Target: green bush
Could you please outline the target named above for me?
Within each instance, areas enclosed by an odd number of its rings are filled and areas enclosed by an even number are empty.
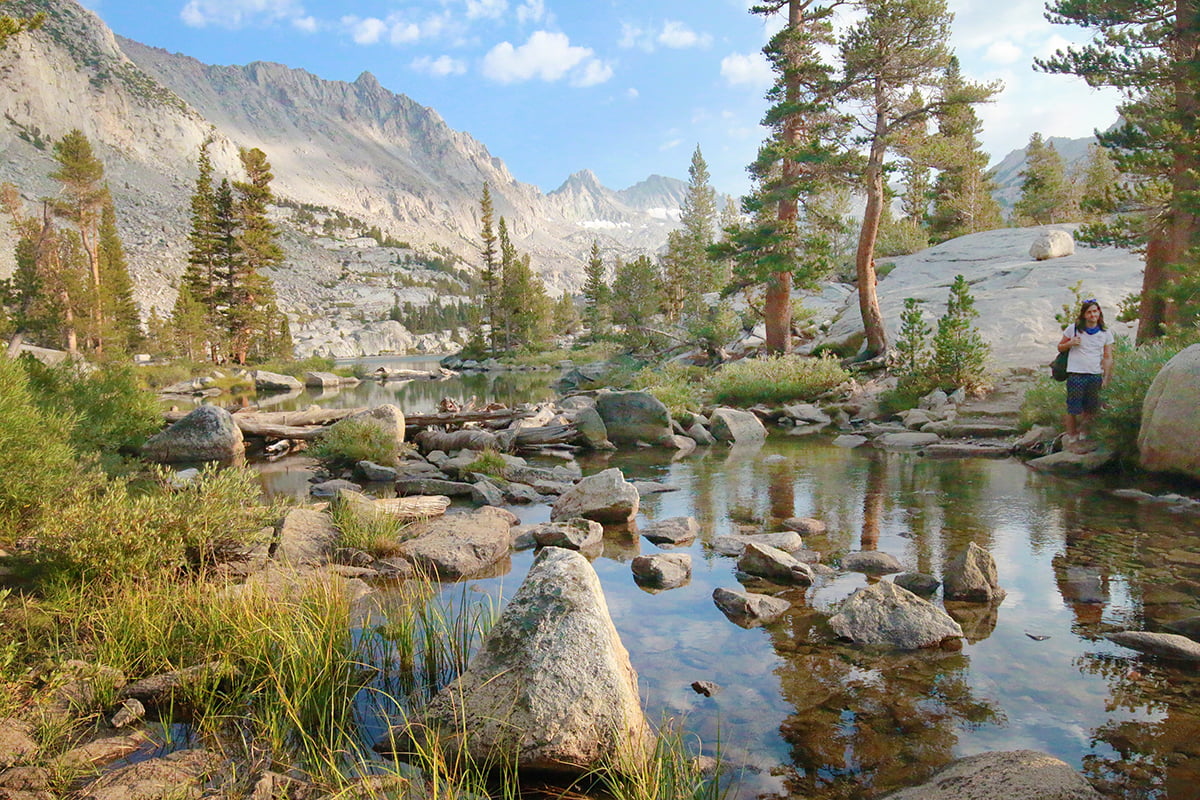
[[[308,452],[328,469],[340,469],[352,467],[360,461],[368,460],[381,465],[394,465],[398,455],[395,438],[381,427],[368,420],[350,418],[341,420],[323,432]]]
[[[634,374],[630,382],[631,388],[648,392],[668,407],[673,417],[680,417],[685,411],[697,411],[703,403],[703,380],[709,373],[705,369],[673,363],[668,363],[657,367],[643,369]]]
[[[153,487],[136,486],[124,479],[114,479],[95,492],[79,496],[44,517],[34,545],[33,560],[41,572],[60,576],[66,579],[106,582],[199,570],[236,555],[237,549],[252,542],[259,531],[279,512],[258,505],[261,488],[257,473],[249,469],[219,469],[209,466],[193,481],[179,488],[170,485],[171,470],[158,467]]]
[[[465,471],[482,474],[500,478],[504,477],[507,467],[507,463],[499,452],[494,449],[485,448],[476,459],[466,466]]]
[[[727,364],[709,378],[706,385],[707,390],[714,401],[723,404],[749,406],[758,403],[778,403],[798,401],[810,401],[848,380],[850,376],[833,357],[816,358],[786,355],[752,359],[745,359]]]
[[[70,442],[77,418],[72,414],[54,413],[35,402],[25,370],[19,362],[0,357],[0,496],[0,542],[10,543],[35,525],[45,511],[56,508],[79,481],[78,457]]]
[[[29,378],[30,387],[38,403],[51,413],[77,420],[70,435],[70,443],[79,453],[102,453],[135,452],[147,438],[160,430],[163,424],[156,397],[138,386],[136,373],[131,365],[110,363],[88,372],[73,365],[46,366],[29,357],[21,360]]]

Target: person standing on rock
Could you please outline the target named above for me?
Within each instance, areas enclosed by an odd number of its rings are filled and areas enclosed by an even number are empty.
[[[1059,352],[1069,352],[1067,367],[1067,413],[1065,419],[1066,434],[1063,448],[1076,452],[1087,452],[1095,447],[1088,439],[1095,416],[1100,407],[1100,392],[1111,379],[1114,361],[1113,350],[1114,336],[1106,327],[1100,305],[1095,298],[1084,300],[1076,321],[1065,329],[1058,345]]]

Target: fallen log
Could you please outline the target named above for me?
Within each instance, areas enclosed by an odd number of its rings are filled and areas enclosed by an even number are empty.
[[[413,521],[427,519],[431,517],[443,515],[451,503],[449,497],[436,495],[400,497],[374,500],[373,505],[377,512],[385,514],[401,521]]]
[[[532,428],[518,429],[511,429],[497,434],[497,439],[503,450],[510,451],[527,448],[570,443],[577,435],[577,431],[573,425],[556,425]]]
[[[454,427],[473,422],[508,422],[530,416],[533,412],[527,410],[507,409],[488,411],[471,411],[445,412],[430,414],[414,414],[405,416],[406,428],[425,428],[435,426]]]
[[[304,411],[274,412],[239,411],[231,415],[243,435],[271,439],[287,439],[312,440],[318,437],[326,427],[349,416],[368,410],[364,408],[328,409],[313,407]],[[406,430],[415,431],[431,427],[458,428],[471,423],[508,423],[528,416],[533,412],[521,410],[503,409],[490,411],[467,411],[412,415],[405,415]],[[169,410],[164,413],[164,419],[169,423],[178,422],[191,411]]]

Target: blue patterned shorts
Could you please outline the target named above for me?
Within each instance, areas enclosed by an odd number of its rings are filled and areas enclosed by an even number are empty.
[[[1093,413],[1100,409],[1100,394],[1103,378],[1102,374],[1078,373],[1069,373],[1067,379],[1067,414],[1076,415],[1086,412]]]

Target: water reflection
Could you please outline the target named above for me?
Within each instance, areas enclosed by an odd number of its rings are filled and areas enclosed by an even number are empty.
[[[625,451],[581,458],[586,473],[619,466],[631,480],[654,480],[680,487],[681,491],[644,496],[637,526],[662,517],[695,516],[700,524],[690,585],[650,595],[636,587],[628,561],[656,549],[632,529],[607,531],[602,552],[594,561],[612,616],[637,670],[649,717],[676,716],[710,748],[719,741],[726,761],[746,769],[734,798],[786,795],[820,798],[869,798],[918,781],[951,759],[987,750],[1035,748],[1065,760],[1114,797],[1191,799],[1200,780],[1200,680],[1193,670],[1141,657],[1107,642],[1102,634],[1119,628],[1162,630],[1170,623],[1200,614],[1200,558],[1196,519],[1114,498],[1096,481],[1069,481],[1034,473],[1015,461],[922,459],[920,455],[834,448],[826,440],[781,437],[754,448],[711,447],[674,462],[668,450]],[[876,550],[896,556],[906,569],[941,576],[945,564],[973,541],[993,554],[1007,598],[999,605],[949,604],[968,637],[963,652],[886,653],[836,643],[825,621],[834,607],[868,580],[857,573],[827,577],[806,591],[747,580],[748,587],[791,599],[792,611],[774,625],[746,631],[728,622],[710,600],[714,587],[737,588],[736,562],[710,548],[715,537],[741,532],[773,532],[790,516],[819,518],[827,532],[805,537],[805,546],[833,558],[854,550]],[[489,398],[488,391],[546,393],[546,373],[496,376],[483,388],[464,383],[366,386],[367,395],[331,399],[362,406],[403,390],[402,408],[410,413],[433,407],[442,396]],[[446,592],[509,596],[520,583],[533,555],[519,552],[495,577],[474,580]],[[513,508],[526,523],[549,519],[545,504]],[[688,688],[693,680],[713,680],[722,690],[707,698]],[[305,471],[280,462],[281,480],[299,486]]]

